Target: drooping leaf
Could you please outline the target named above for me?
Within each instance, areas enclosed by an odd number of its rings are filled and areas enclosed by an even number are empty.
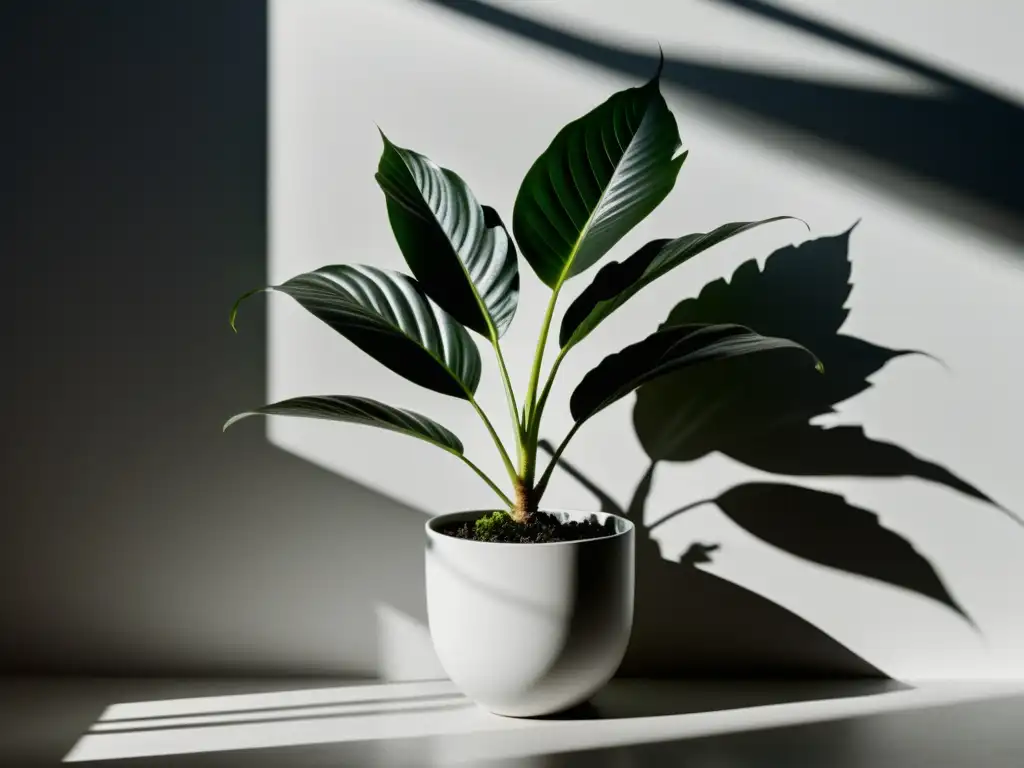
[[[456,435],[433,420],[410,410],[393,407],[372,399],[355,396],[331,395],[297,397],[281,401],[235,415],[224,424],[224,430],[241,419],[257,415],[278,415],[322,419],[371,426],[404,434],[423,440],[454,454],[462,455],[464,449],[462,443]]]
[[[423,387],[444,394],[465,399],[475,392],[481,378],[481,361],[478,348],[466,330],[446,312],[431,302],[416,281],[400,273],[364,265],[332,265],[298,275],[279,285],[259,290],[273,290],[289,295],[308,311],[394,372]],[[253,291],[238,299],[232,312],[232,327],[240,303],[249,296],[260,291]]]
[[[384,146],[375,178],[386,195],[388,215],[395,238],[412,273],[429,296],[463,325],[487,337],[492,326],[499,337],[509,327],[516,311],[519,292],[519,273],[515,248],[497,212],[492,208],[480,205],[467,184],[453,171],[440,167],[422,154],[396,146],[381,132]]]
[[[606,318],[647,285],[706,250],[736,235],[765,224],[794,218],[785,215],[752,222],[735,222],[723,225],[710,232],[690,234],[671,240],[656,240],[646,244],[623,262],[611,261],[599,270],[591,283],[566,310],[561,326],[559,341],[561,348],[571,347],[583,339]]]
[[[618,92],[590,112],[565,126],[527,172],[517,195],[513,213],[513,231],[521,251],[540,279],[551,288],[592,266],[629,231],[655,209],[672,190],[686,154],[675,155],[681,144],[676,122],[659,90],[660,68],[658,72],[647,84]]]
[[[970,621],[970,617],[950,593],[933,566],[904,538],[881,524],[878,515],[850,504],[841,495],[780,483],[750,483],[735,487],[720,496],[715,502],[729,518],[756,537],[797,557],[826,566],[900,587],[932,599],[950,608]]]
[[[733,324],[689,325],[663,328],[643,340],[607,357],[584,377],[571,396],[569,409],[576,423],[585,420],[645,383],[678,370],[716,361],[722,361],[769,350],[788,349],[801,350],[817,362],[810,350],[789,339],[763,336],[743,326]]]
[[[792,339],[813,350],[826,366],[827,376],[815,375],[798,356],[783,354],[735,359],[658,379],[639,389],[633,422],[642,446],[653,460],[689,461],[743,442],[782,423],[805,423],[814,416],[831,412],[835,405],[871,387],[868,378],[891,360],[910,351],[888,349],[838,332],[849,314],[844,305],[850,293],[849,230],[837,236],[825,237],[774,252],[760,270],[755,260],[742,264],[728,281],[716,280],[703,287],[698,297],[681,301],[671,312],[665,324],[737,322],[763,333]]]

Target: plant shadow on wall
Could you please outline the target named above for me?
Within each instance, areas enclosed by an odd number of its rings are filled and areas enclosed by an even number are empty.
[[[953,598],[936,569],[905,539],[883,526],[874,512],[853,506],[843,496],[781,481],[743,483],[712,499],[679,499],[681,507],[651,526],[644,526],[644,511],[656,468],[660,462],[690,462],[718,452],[752,468],[774,474],[801,477],[919,478],[986,502],[1008,515],[982,492],[946,469],[894,445],[874,440],[858,426],[821,427],[809,422],[870,387],[868,379],[895,358],[920,352],[885,348],[840,332],[849,312],[844,306],[851,291],[849,249],[853,229],[776,250],[761,269],[753,258],[740,266],[729,280],[717,279],[673,308],[665,324],[737,322],[761,333],[791,338],[817,352],[827,374],[821,377],[786,350],[668,375],[639,388],[633,414],[634,429],[650,463],[625,511],[571,463],[560,458],[559,465],[599,499],[603,510],[630,517],[637,527],[636,597],[633,639],[620,675],[666,674],[747,676],[883,675],[881,671],[808,622],[771,601],[698,567],[713,561],[720,544],[695,540],[677,563],[664,559],[653,533],[662,524],[706,503],[714,503],[730,520],[755,537],[799,558],[899,587],[937,601],[973,624],[967,610]],[[541,446],[550,454],[554,447],[546,440]]]
[[[708,0],[712,4],[749,15],[881,63],[894,70],[921,80],[929,89],[924,93],[909,93],[827,81],[809,75],[796,78],[666,53],[663,79],[673,87],[703,101],[702,109],[725,108],[715,118],[763,141],[781,142],[798,152],[858,178],[861,183],[897,194],[952,220],[980,227],[987,235],[998,234],[1017,243],[1024,242],[1024,189],[1011,169],[1024,168],[1024,112],[1019,105],[983,86],[878,42],[762,0]],[[499,6],[478,0],[418,0],[426,4],[442,7],[488,26],[616,72],[634,76],[651,71],[652,56],[623,44],[604,41],[542,20],[543,4],[509,3]],[[797,132],[793,137],[766,130],[766,123]],[[907,176],[927,180],[928,184],[905,183]],[[814,142],[807,142],[800,134],[814,136]],[[879,173],[885,167],[895,173]]]

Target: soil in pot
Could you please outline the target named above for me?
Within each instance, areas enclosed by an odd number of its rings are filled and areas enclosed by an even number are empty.
[[[614,535],[616,531],[614,521],[610,516],[602,525],[594,515],[582,521],[562,521],[553,515],[540,512],[535,514],[525,523],[517,523],[506,512],[496,511],[473,522],[463,522],[442,528],[439,532],[457,538],[496,543],[548,543],[577,541]]]

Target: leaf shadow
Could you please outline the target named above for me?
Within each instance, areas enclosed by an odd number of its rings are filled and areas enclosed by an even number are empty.
[[[728,280],[717,279],[674,307],[663,324],[738,322],[764,334],[789,337],[812,349],[826,365],[824,377],[809,369],[801,355],[781,351],[695,368],[652,381],[638,390],[633,416],[634,429],[650,463],[625,511],[567,460],[558,466],[596,496],[603,509],[630,517],[637,525],[635,632],[621,675],[810,676],[821,675],[872,676],[884,673],[823,632],[772,601],[701,569],[722,546],[720,542],[693,542],[676,563],[663,558],[652,529],[702,504],[712,503],[741,528],[766,543],[799,558],[915,593],[945,606],[978,630],[966,607],[957,602],[933,564],[901,535],[885,527],[876,513],[850,504],[843,496],[800,486],[791,478],[814,477],[917,478],[985,503],[1021,525],[1021,520],[954,472],[896,445],[870,438],[860,426],[821,427],[810,420],[833,412],[837,404],[871,388],[869,378],[893,359],[922,352],[885,348],[840,332],[849,314],[851,229],[777,250],[759,267],[756,260],[745,261]],[[648,527],[643,522],[654,471],[661,462],[686,462],[720,453],[752,468],[791,479],[740,484],[711,499],[687,499],[686,505]]]
[[[732,679],[773,679],[782,678],[823,679],[834,677],[885,678],[883,672],[809,622],[785,608],[749,590],[697,567],[708,561],[720,545],[694,542],[677,563],[664,558],[650,527],[639,524],[650,486],[651,470],[646,473],[626,511],[565,458],[558,459],[558,466],[598,497],[602,511],[632,516],[636,524],[635,593],[633,630],[626,656],[618,671],[619,676],[647,678],[674,677]],[[553,446],[542,440],[541,447],[550,454]]]

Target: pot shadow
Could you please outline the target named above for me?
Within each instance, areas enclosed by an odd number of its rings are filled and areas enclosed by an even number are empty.
[[[682,686],[678,681],[620,677],[614,680],[585,703],[559,713],[531,719],[556,721],[642,718],[715,712],[783,704],[882,695],[912,688],[906,684],[886,678],[795,680],[774,679],[717,681],[707,680],[689,680]]]
[[[675,516],[712,502],[732,521],[762,541],[802,559],[906,589],[940,603],[974,626],[967,610],[953,598],[935,567],[906,539],[881,525],[877,514],[850,504],[843,496],[780,481],[742,483],[713,499],[693,500],[651,526],[642,523],[654,472],[659,463],[693,461],[716,451],[757,470],[794,476],[911,477],[935,483],[983,502],[1020,524],[1020,520],[959,476],[896,445],[871,439],[857,425],[826,428],[809,424],[811,418],[832,412],[835,405],[872,387],[868,379],[892,359],[921,352],[887,349],[839,332],[850,311],[843,307],[851,291],[849,249],[851,230],[776,250],[759,269],[756,259],[743,263],[728,280],[717,279],[673,308],[665,324],[736,322],[768,335],[792,338],[814,351],[825,364],[825,376],[816,373],[802,352],[760,355],[694,368],[658,379],[639,388],[632,418],[637,436],[651,462],[625,510],[570,462],[560,458],[558,465],[597,498],[602,510],[630,518],[636,526],[636,591],[633,636],[618,675],[626,677],[748,678],[887,678],[882,671],[815,626],[776,603],[700,568],[713,560],[720,543],[694,541],[676,563],[663,558],[652,530]],[[550,456],[553,445],[543,440],[542,447]]]

